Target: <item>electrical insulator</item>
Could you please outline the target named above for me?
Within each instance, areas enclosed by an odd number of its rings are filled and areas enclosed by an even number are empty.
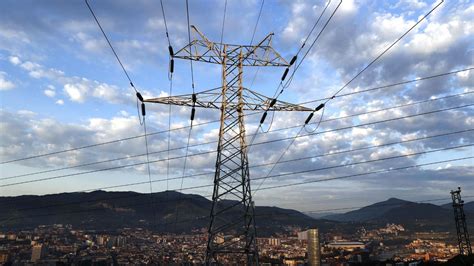
[[[290,62],[290,66],[293,65],[297,58],[296,54],[291,60]]]
[[[290,68],[286,68],[284,73],[281,79],[283,81],[286,77],[288,73],[289,69]]]
[[[193,121],[195,116],[195,109],[193,106],[191,113],[191,119],[189,120]]]
[[[260,121],[260,124],[263,124],[264,120],[265,121],[267,114],[266,110],[262,117]]]
[[[138,99],[142,102],[144,101],[143,97],[142,96],[139,92],[136,92],[136,95]]]
[[[323,108],[325,105],[326,104],[322,103],[315,109],[315,113],[316,112]]]
[[[142,116],[145,116],[146,114],[145,108],[145,104],[143,102],[141,105]]]
[[[174,59],[171,59],[170,62],[170,73],[173,73],[174,71]]]
[[[311,113],[307,118],[305,122],[305,125],[309,123],[312,118],[314,114],[315,113]]]

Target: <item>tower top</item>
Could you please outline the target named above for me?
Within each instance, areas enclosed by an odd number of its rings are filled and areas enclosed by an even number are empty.
[[[290,65],[271,46],[271,44],[273,33],[268,34],[262,41],[255,45],[241,45],[220,43],[211,41],[192,24],[191,28],[193,31],[193,38],[190,43],[175,53],[172,57],[217,64],[222,64],[224,57],[228,60],[239,60],[239,56],[242,54],[243,58],[242,63],[243,66],[281,66],[286,67]]]

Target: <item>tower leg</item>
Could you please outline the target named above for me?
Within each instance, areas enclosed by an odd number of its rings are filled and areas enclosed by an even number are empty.
[[[238,58],[230,58],[226,56],[226,45],[223,49],[222,76],[222,99],[221,116],[215,175],[214,180],[213,201],[210,216],[211,221],[208,230],[208,240],[206,252],[206,265],[231,263],[253,265],[258,264],[258,254],[256,240],[254,209],[251,193],[244,121],[243,107],[242,64],[242,52]],[[238,105],[227,105],[231,102],[238,102]]]

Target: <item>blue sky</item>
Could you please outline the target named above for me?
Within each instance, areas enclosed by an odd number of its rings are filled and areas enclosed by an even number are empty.
[[[0,8],[4,11],[0,19],[0,38],[1,162],[29,156],[143,134],[137,118],[134,93],[83,1],[49,1],[1,1]],[[415,0],[387,1],[344,0],[331,22],[298,70],[292,83],[281,96],[281,100],[296,103],[330,96],[434,6],[438,2]],[[474,169],[472,159],[416,169],[257,192],[256,205],[272,205],[294,208],[304,211],[362,205],[392,197],[414,200],[448,197],[451,189],[462,186],[465,195],[474,195]],[[473,67],[474,5],[472,1],[447,1],[342,92],[349,92]],[[147,97],[167,96],[169,92],[167,42],[159,1],[100,1],[90,0],[91,4],[138,90]],[[465,71],[456,74],[391,88],[337,98],[325,107],[325,120],[454,94],[467,93],[459,97],[322,123],[321,131],[473,103],[474,71]],[[285,160],[469,129],[474,127],[472,106],[365,127],[299,138],[284,156]],[[256,32],[254,43],[274,31],[273,46],[288,62],[296,52],[327,2],[306,0],[288,1],[266,0]],[[283,164],[275,168],[271,175],[388,157],[472,143],[472,134],[464,133],[445,137],[375,149]],[[143,138],[112,145],[2,165],[0,171],[4,177],[140,154],[145,150]],[[41,194],[65,192],[148,180],[144,166],[110,171],[0,188],[0,195]],[[355,166],[268,179],[263,186],[284,184],[471,156],[474,150],[469,147]],[[223,43],[249,44],[261,4],[260,0],[233,1],[228,0]],[[212,40],[219,42],[225,1],[190,1],[190,21]],[[175,51],[187,44],[187,31],[185,1],[164,1],[171,43]],[[273,95],[284,68],[260,68],[252,85],[257,68],[245,68],[244,85],[268,96]],[[216,65],[194,63],[196,92],[220,86],[220,68]],[[253,147],[249,156],[251,165],[275,162],[289,142],[275,142]],[[188,61],[176,59],[172,95],[191,93],[190,65]],[[168,107],[148,104],[148,132],[168,129]],[[1,184],[91,170],[143,161],[142,157],[112,163],[0,181]],[[212,171],[216,154],[190,157],[185,175]],[[217,140],[218,123],[192,128],[191,144]],[[272,130],[303,123],[308,114],[276,113]],[[173,107],[172,127],[189,126],[189,108]],[[258,134],[256,142],[295,136],[297,129]],[[167,134],[160,134],[149,138],[151,152],[167,149]],[[171,133],[171,147],[180,147],[186,144],[188,130],[178,130]],[[218,111],[197,109],[196,123],[218,119]],[[167,163],[152,163],[152,179],[166,178]],[[212,175],[184,180],[185,187],[212,183]],[[178,181],[154,183],[153,190],[180,189]],[[171,177],[182,176],[184,160],[172,160]],[[247,132],[254,133],[260,119],[258,115],[247,117]],[[252,168],[251,177],[266,176],[270,167]],[[148,184],[116,189],[149,192]],[[189,154],[215,149],[215,144],[191,149]],[[197,189],[188,192],[210,195],[210,189]],[[323,21],[339,2],[332,0]],[[181,156],[185,150],[172,151],[170,156]],[[165,154],[151,156],[152,160],[167,158]],[[321,22],[308,42],[313,40],[321,27]],[[319,102],[306,105],[314,109]]]

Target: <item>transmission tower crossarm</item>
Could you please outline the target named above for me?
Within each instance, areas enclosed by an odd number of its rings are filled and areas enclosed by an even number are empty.
[[[282,66],[286,67],[290,64],[277,52],[271,47],[271,41],[273,33],[268,34],[263,40],[256,45],[245,45],[225,44],[210,41],[209,39],[194,26],[190,26],[197,35],[198,36],[193,36],[193,40],[188,44],[176,52],[173,56],[175,58],[212,63],[222,65],[224,57],[230,60],[235,60],[239,57],[242,62],[242,66]],[[224,45],[226,46],[224,56]]]
[[[252,90],[243,87],[243,94],[245,97],[242,103],[236,102],[227,102],[228,108],[234,108],[238,107],[245,111],[288,111],[311,112],[314,110],[304,106],[298,105],[275,99],[275,103],[271,104],[274,99],[270,98]],[[204,91],[194,94],[196,98],[196,102],[193,102],[193,94],[188,94],[155,98],[145,99],[144,102],[156,103],[182,106],[207,108],[216,109],[220,109],[222,105],[222,87],[217,88]]]

